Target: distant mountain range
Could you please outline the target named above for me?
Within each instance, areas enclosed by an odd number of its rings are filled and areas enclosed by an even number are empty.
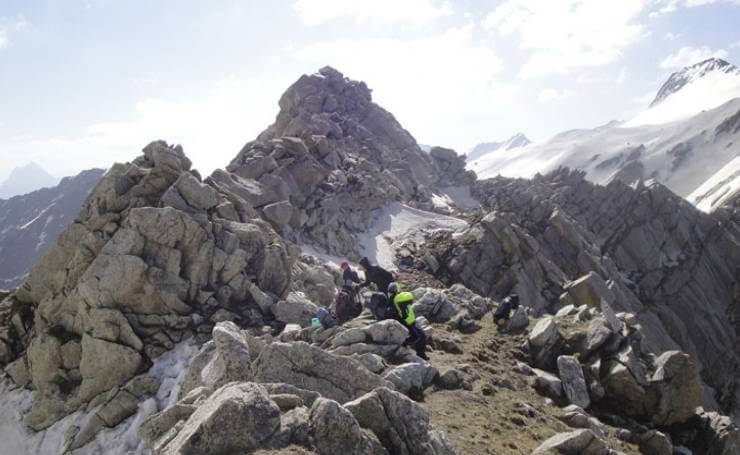
[[[59,179],[51,175],[36,163],[32,162],[24,166],[14,168],[9,176],[0,185],[0,199],[6,199],[14,196],[28,193],[43,188],[55,186],[59,181]]]
[[[517,177],[530,177],[536,173],[543,173],[565,166],[585,171],[589,180],[604,184],[616,179],[627,183],[654,178],[705,211],[711,211],[738,195],[740,190],[740,79],[740,68],[716,57],[685,68],[671,75],[661,88],[647,110],[626,122],[614,122],[592,129],[579,129],[563,132],[542,143],[529,144],[501,154],[496,147],[468,161],[468,169],[474,170],[481,179],[498,175]]]
[[[501,151],[511,150],[517,148],[523,147],[530,144],[531,142],[523,133],[517,133],[506,141],[500,142],[487,142],[481,143],[475,146],[470,153],[467,154],[467,162],[470,163],[483,156],[490,153]]]
[[[90,169],[82,172],[76,176],[63,178],[56,187],[45,188],[5,200],[0,200],[0,288],[11,288],[17,286],[24,278],[34,264],[54,242],[57,237],[76,217],[84,200],[103,175],[104,169]]]

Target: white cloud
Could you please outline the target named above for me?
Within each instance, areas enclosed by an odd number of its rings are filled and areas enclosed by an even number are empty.
[[[626,80],[628,73],[628,71],[626,67],[622,67],[615,81],[617,84],[621,84]]]
[[[159,98],[143,99],[135,104],[135,117],[125,121],[105,121],[90,125],[81,134],[62,137],[0,137],[0,148],[5,162],[37,161],[55,175],[70,175],[92,167],[108,167],[114,162],[130,161],[139,155],[142,148],[153,140],[160,139],[183,145],[185,152],[204,177],[218,167],[225,167],[247,141],[251,140],[273,121],[278,110],[277,101],[282,93],[297,78],[271,75],[250,78],[227,77],[217,82],[209,92],[197,98],[172,100]],[[64,155],[63,161],[57,158]]]
[[[534,51],[528,62],[524,65],[519,74],[524,78],[549,75],[555,73],[565,74],[578,67],[598,66],[609,63],[620,57],[624,49],[646,35],[645,26],[636,22],[646,6],[645,0],[624,0],[620,1],[606,0],[507,0],[487,16],[483,23],[486,28],[493,29],[503,36],[518,34],[521,49]]]
[[[0,29],[0,50],[7,48],[9,41],[8,39],[6,30],[2,29]]]
[[[726,3],[736,4],[740,5],[740,0],[657,0],[657,5],[662,5],[658,10],[651,13],[651,17],[656,17],[664,14],[668,14],[676,11],[680,8],[690,8],[723,2]]]
[[[675,34],[671,32],[667,32],[663,37],[663,40],[668,41],[673,41],[681,37],[683,35],[679,33],[677,33]]]
[[[660,67],[664,69],[676,69],[692,65],[713,57],[720,58],[727,58],[728,54],[726,50],[722,49],[714,51],[706,45],[698,48],[694,48],[689,46],[686,46],[679,49],[675,54],[671,54],[664,59],[660,64]]]
[[[731,48],[736,48],[740,47],[740,40],[734,43],[729,46]]]
[[[21,17],[14,25],[15,30],[18,31],[22,31],[30,27],[31,27],[31,23],[22,18]]]
[[[649,105],[656,96],[656,91],[650,91],[641,95],[631,98],[630,101],[632,104],[641,106],[645,107]]]
[[[538,99],[539,102],[543,103],[555,101],[561,101],[566,99],[570,97],[573,93],[569,90],[565,89],[561,90],[557,90],[552,88],[545,89],[539,94]]]
[[[461,27],[451,28],[441,34],[413,40],[387,39],[347,40],[315,43],[298,49],[294,56],[306,66],[317,68],[329,63],[349,77],[364,80],[373,91],[373,100],[393,113],[401,123],[419,140],[426,143],[451,146],[462,150],[475,144],[481,130],[491,130],[492,118],[505,106],[513,103],[521,87],[499,83],[497,78],[504,64],[487,41],[475,40],[475,25],[469,24]]]
[[[351,17],[358,23],[370,22],[423,24],[431,22],[442,17],[454,14],[449,1],[442,2],[433,0],[351,0],[297,0],[292,7],[307,26],[314,26],[344,17]]]

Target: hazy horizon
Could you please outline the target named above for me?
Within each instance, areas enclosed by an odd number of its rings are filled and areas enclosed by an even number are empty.
[[[0,5],[0,85],[4,108],[0,113],[0,181],[15,167],[34,161],[57,178],[135,158],[146,144],[159,138],[180,145],[204,175],[229,163],[242,146],[275,120],[280,96],[300,75],[330,65],[373,88],[373,100],[395,115],[420,143],[447,146],[466,154],[477,142],[502,141],[521,131],[535,142],[572,128],[591,128],[616,119],[625,121],[645,109],[672,71],[715,55],[737,64],[740,60],[740,0],[628,0],[624,2],[571,0],[557,2],[526,0],[445,2],[432,0],[376,1],[297,0],[271,3],[230,1],[208,2],[157,2],[101,0],[75,1],[44,0],[31,2],[11,0]]]

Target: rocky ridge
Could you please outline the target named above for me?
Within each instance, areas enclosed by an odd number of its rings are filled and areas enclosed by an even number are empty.
[[[250,194],[238,193],[282,229],[282,233],[288,238],[318,246],[329,252],[360,259],[356,235],[367,230],[373,220],[372,212],[391,201],[399,201],[420,209],[433,210],[432,195],[439,188],[472,184],[476,174],[465,170],[465,158],[452,150],[434,146],[429,153],[423,152],[412,136],[385,110],[372,102],[370,89],[362,82],[348,80],[339,72],[327,66],[316,74],[303,76],[287,90],[280,100],[280,111],[275,122],[254,141],[248,143],[227,167],[230,177],[218,170],[211,178],[215,184],[228,188],[230,179],[237,178],[252,190]]]
[[[476,183],[454,151],[436,147],[426,156],[389,113],[371,102],[369,88],[328,67],[300,79],[282,96],[277,122],[244,148],[228,167],[203,180],[179,147],[153,141],[133,163],[114,165],[92,192],[75,221],[65,230],[18,290],[3,297],[0,307],[0,360],[16,385],[33,389],[33,402],[23,421],[35,432],[62,429],[60,452],[89,453],[100,434],[130,424],[153,454],[298,451],[323,454],[344,453],[349,445],[359,453],[458,454],[467,443],[450,437],[461,421],[447,422],[438,410],[457,398],[484,414],[497,404],[492,395],[508,407],[508,390],[517,397],[515,425],[529,418],[538,431],[522,447],[531,447],[565,426],[545,416],[559,413],[580,430],[549,442],[541,451],[566,444],[599,453],[637,453],[635,446],[665,442],[655,431],[697,448],[715,435],[725,445],[707,451],[725,455],[738,436],[737,427],[721,414],[696,412],[695,405],[734,411],[736,352],[711,353],[711,346],[731,349],[736,336],[732,313],[737,295],[737,212],[726,210],[710,216],[700,214],[659,185],[598,187],[584,181],[582,175],[564,170],[532,181],[496,179]],[[443,187],[472,185],[483,209],[458,212],[472,223],[466,232],[422,231],[395,242],[401,281],[415,294],[415,311],[433,349],[431,365],[403,346],[407,331],[395,321],[373,322],[367,313],[343,326],[327,330],[310,325],[318,306],[332,303],[341,274],[336,266],[300,252],[301,241],[353,258],[359,254],[357,235],[366,230],[375,210],[393,201],[433,210],[432,196]],[[493,302],[515,288],[524,302],[501,335],[486,320]],[[157,375],[161,359],[193,342],[199,346],[174,379]],[[513,346],[534,317],[549,311],[560,314],[534,323],[523,345]],[[470,364],[451,361],[471,356],[470,344],[491,339]],[[688,319],[677,310],[693,304],[703,312]],[[615,440],[622,429],[640,439]],[[626,411],[613,405],[626,399],[635,405]],[[703,431],[690,436],[684,428],[695,424]],[[531,386],[553,400],[539,402]]]
[[[41,258],[57,237],[72,221],[76,217],[83,202],[89,193],[105,172],[101,169],[90,169],[72,177],[67,177],[52,188],[46,188],[4,200],[0,199],[0,251],[3,255],[3,260],[0,264],[0,288],[14,288],[23,281],[33,265]]]
[[[599,308],[603,299],[617,312],[623,311],[637,314],[641,324],[647,328],[645,344],[655,353],[679,349],[691,354],[700,364],[701,375],[707,385],[704,404],[708,408],[736,412],[738,405],[736,374],[738,364],[736,307],[740,248],[737,212],[726,210],[711,216],[702,213],[655,181],[633,187],[614,182],[604,187],[587,182],[581,172],[562,170],[530,180],[501,178],[477,182],[474,193],[481,199],[487,213],[461,235],[431,237],[421,251],[432,256],[439,266],[434,272],[447,283],[462,282],[481,295],[499,298],[514,290],[539,314],[552,313],[572,304]],[[427,268],[422,256],[416,263],[418,267]]]

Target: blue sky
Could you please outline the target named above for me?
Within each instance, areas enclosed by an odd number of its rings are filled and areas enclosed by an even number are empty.
[[[56,175],[68,175],[93,166],[106,167],[116,161],[132,160],[149,141],[160,138],[182,144],[197,168],[206,173],[228,164],[238,150],[274,120],[280,95],[299,76],[330,64],[351,78],[365,80],[373,90],[374,100],[392,112],[421,143],[450,146],[464,153],[478,142],[504,139],[520,131],[538,142],[566,129],[594,127],[614,119],[626,120],[644,109],[668,75],[676,69],[714,55],[740,64],[740,0],[507,0],[503,1],[373,0],[207,1],[197,0],[0,0],[0,177],[33,159]]]

